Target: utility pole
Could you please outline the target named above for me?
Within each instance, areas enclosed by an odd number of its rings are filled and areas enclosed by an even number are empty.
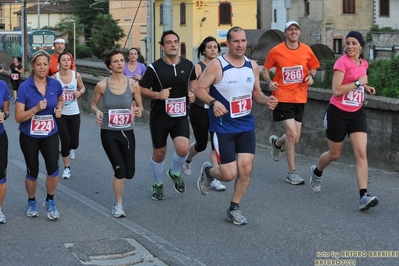
[[[172,0],[164,0],[163,5],[163,31],[172,30],[173,30],[173,7]]]
[[[26,72],[27,70],[27,57],[28,49],[27,51],[28,46],[27,37],[27,29],[26,10],[26,4],[25,0],[22,0],[21,13],[21,38],[22,58],[22,63],[23,71]]]

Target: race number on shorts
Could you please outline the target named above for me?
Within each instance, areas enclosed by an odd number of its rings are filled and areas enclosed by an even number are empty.
[[[18,80],[19,78],[19,74],[17,73],[13,73],[12,72],[11,77],[13,80]]]
[[[364,88],[363,86],[359,86],[359,87],[348,92],[343,95],[342,99],[342,103],[343,105],[356,106],[356,107],[361,106],[364,100]]]
[[[54,120],[52,115],[34,115],[31,120],[30,130],[30,134],[33,135],[48,135],[54,128]]]
[[[304,75],[303,66],[299,65],[298,66],[284,67],[282,68],[283,82],[285,84],[301,83],[303,80]]]
[[[239,96],[235,96],[231,97],[230,102],[230,117],[233,118],[241,117],[246,115],[250,113],[252,108],[252,93],[244,95]]]
[[[108,126],[112,128],[126,128],[131,126],[132,120],[132,115],[131,110],[127,109],[110,109],[108,112],[108,117],[109,119]]]
[[[165,100],[165,104],[166,112],[170,117],[178,117],[185,116],[186,114],[186,97],[183,97],[179,98],[169,98]]]

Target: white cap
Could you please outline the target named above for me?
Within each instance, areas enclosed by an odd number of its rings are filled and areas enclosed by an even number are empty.
[[[62,38],[56,38],[53,43],[64,43],[65,45],[65,40]]]
[[[299,28],[300,28],[299,24],[295,21],[291,21],[287,22],[285,26],[285,30],[283,31],[286,31],[291,25],[295,25]]]

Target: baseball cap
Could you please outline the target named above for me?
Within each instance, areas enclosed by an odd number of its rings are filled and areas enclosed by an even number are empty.
[[[65,40],[62,38],[57,38],[52,42],[55,43],[65,43]]]
[[[290,21],[286,23],[284,31],[286,31],[291,25],[295,25],[299,28],[300,28],[299,24],[295,21]]]

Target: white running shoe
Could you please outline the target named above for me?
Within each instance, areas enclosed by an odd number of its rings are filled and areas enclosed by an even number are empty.
[[[121,203],[117,204],[115,204],[113,205],[112,214],[115,218],[121,218],[126,217],[126,215],[124,211],[123,212],[123,207]]]
[[[191,170],[191,162],[189,163],[185,162],[182,167],[182,171],[184,174],[188,176],[191,175],[192,171]]]
[[[69,168],[65,168],[63,172],[62,177],[64,179],[69,179],[71,176],[71,170]]]
[[[1,224],[4,223],[2,224],[6,223],[6,218],[4,214],[0,211],[0,224]]]
[[[76,155],[75,156],[75,151],[76,150],[72,149],[70,151],[70,159],[74,160]]]
[[[219,180],[215,179],[214,179],[211,184],[211,190],[220,191],[225,191],[226,189],[226,188]]]

